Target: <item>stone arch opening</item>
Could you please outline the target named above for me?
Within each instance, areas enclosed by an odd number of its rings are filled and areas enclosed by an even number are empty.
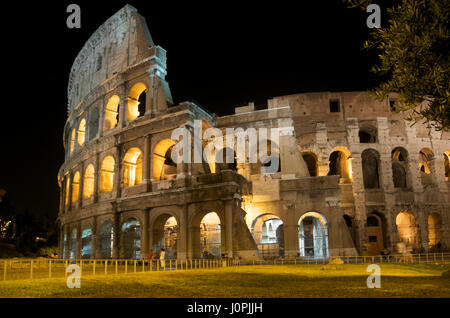
[[[103,159],[101,166],[100,175],[100,192],[103,193],[111,192],[113,188],[114,182],[115,165],[115,161],[113,157],[112,156],[108,156]]]
[[[342,183],[346,183],[351,182],[350,177],[350,167],[348,158],[349,156],[342,151],[336,150],[331,153],[329,159],[329,171],[328,175],[339,175],[340,177],[340,182]]]
[[[222,239],[221,222],[219,217],[216,212],[209,212],[201,219],[200,224],[200,243],[201,259],[208,259],[221,258],[221,243]]]
[[[251,232],[257,246],[259,252],[261,256],[265,259],[277,258],[284,257],[284,226],[282,220],[278,216],[271,214],[262,214],[255,218],[252,224],[251,228]]]
[[[112,95],[114,96],[110,97],[107,103],[105,110],[105,112],[104,131],[107,131],[116,127],[118,123],[119,119],[119,111],[120,99],[118,95]]]
[[[359,132],[359,137],[360,143],[376,143],[377,141],[377,129],[371,125],[364,125],[360,127]]]
[[[420,150],[419,155],[419,164],[421,179],[423,185],[428,185],[433,183],[432,176],[431,172],[432,172],[431,166],[432,164],[432,160],[434,159],[434,155],[432,151],[428,148],[424,148]]]
[[[73,228],[71,232],[70,239],[70,253],[69,258],[72,259],[76,259],[77,251],[77,229],[75,228]]]
[[[176,259],[177,257],[178,240],[179,234],[179,226],[177,221],[175,217],[169,214],[162,214],[155,220],[152,229],[152,249],[154,253],[155,257],[159,258],[159,254],[162,249],[166,250],[165,251],[165,259]]]
[[[82,230],[81,235],[81,258],[84,259],[88,259],[92,257],[92,229],[88,226]]]
[[[309,152],[304,152],[306,153],[302,153],[303,158],[307,166],[310,176],[318,176],[318,160],[317,156],[313,153]]]
[[[362,161],[363,175],[364,187],[367,189],[371,189],[380,188],[380,173],[379,175],[380,158],[379,154],[376,150],[372,149],[367,149],[362,152]]]
[[[128,104],[127,121],[131,121],[143,116],[146,111],[146,93],[147,87],[142,83],[136,83],[130,90],[128,96]]]
[[[137,185],[142,182],[142,151],[138,148],[134,147],[129,149],[126,153],[124,157],[123,164],[123,187],[129,187]]]
[[[141,253],[141,229],[139,221],[133,218],[131,218],[123,223],[122,228],[122,254],[123,258],[128,259],[140,259]]]
[[[170,139],[164,139],[157,144],[154,149],[153,154],[153,179],[156,181],[164,180],[168,180],[176,178],[177,171],[177,167],[176,163],[172,160],[172,150],[176,142]]]
[[[416,219],[412,213],[407,211],[401,211],[396,218],[396,224],[400,243],[397,247],[398,251],[401,253],[411,252],[413,250],[417,247],[417,237],[418,231]]]
[[[77,136],[78,136],[77,138],[78,144],[79,146],[83,146],[85,142],[86,132],[86,120],[83,118],[80,122],[78,127]]]
[[[398,148],[393,149],[391,156],[392,162],[393,182],[395,188],[407,188],[407,174],[408,154],[405,148],[400,147],[396,147]]]
[[[299,241],[300,257],[325,258],[329,256],[327,220],[322,214],[315,212],[308,212],[301,216],[298,223],[299,227]]]
[[[100,232],[100,248],[101,252],[100,252],[102,260],[103,259],[107,259],[112,258],[113,253],[114,235],[114,231],[112,223],[109,221],[104,221],[101,227]]]
[[[382,250],[386,247],[386,223],[382,214],[378,212],[374,211],[367,215],[366,222],[366,233],[367,255],[380,255]]]
[[[77,171],[74,175],[72,183],[72,202],[73,204],[77,202],[79,197],[79,189],[80,177],[80,173]]]
[[[444,167],[445,179],[446,181],[450,181],[450,150],[448,150],[443,154],[444,156]]]
[[[442,219],[439,213],[431,213],[428,217],[428,246],[431,252],[432,251],[441,252],[443,248],[443,230]]]
[[[94,188],[95,172],[93,164],[89,164],[85,170],[84,176],[83,193],[83,199],[87,199],[91,197],[94,193]]]

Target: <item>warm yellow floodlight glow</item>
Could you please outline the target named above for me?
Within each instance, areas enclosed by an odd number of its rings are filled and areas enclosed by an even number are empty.
[[[138,148],[134,147],[129,149],[125,155],[123,165],[123,187],[128,187],[137,185],[141,183],[142,179],[142,151]]]
[[[106,157],[105,157],[102,163],[100,173],[100,193],[104,193],[112,191],[114,183],[115,164],[115,160],[112,156],[108,156]]]
[[[86,199],[90,197],[94,194],[94,166],[91,164],[89,164],[85,171],[83,189],[83,199]]]
[[[78,145],[81,146],[83,145],[85,141],[86,125],[86,120],[83,118],[80,123],[78,129]]]

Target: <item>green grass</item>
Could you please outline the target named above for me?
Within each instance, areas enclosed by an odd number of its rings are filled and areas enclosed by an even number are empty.
[[[381,264],[381,289],[370,289],[366,287],[367,276],[366,265],[347,264],[335,266],[327,265],[277,265],[232,267],[220,269],[136,273],[130,274],[86,276],[81,278],[81,289],[68,289],[64,278],[6,281],[0,281],[0,297],[149,297],[153,298],[164,297],[174,298],[179,297],[196,298],[219,297],[241,298],[250,297],[260,298],[273,297],[365,297],[450,297],[450,279],[441,277],[441,273],[450,269],[450,264]]]

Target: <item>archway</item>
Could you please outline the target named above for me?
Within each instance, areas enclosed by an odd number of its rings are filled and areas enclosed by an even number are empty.
[[[79,187],[80,177],[80,173],[77,171],[74,176],[73,178],[72,185],[72,204],[76,203],[78,201],[79,195]]]
[[[79,146],[83,146],[85,142],[86,126],[86,120],[83,118],[80,123],[78,127],[78,136],[77,134],[78,144]]]
[[[363,125],[360,127],[359,134],[360,143],[376,143],[377,139],[377,129],[371,125]]]
[[[393,182],[395,188],[407,188],[407,173],[408,153],[403,147],[398,147],[392,150],[392,162]]]
[[[114,238],[113,226],[112,226],[111,222],[107,221],[105,221],[102,225],[100,232],[100,240],[101,258],[103,259],[107,259],[112,258]]]
[[[104,193],[112,191],[114,183],[115,163],[115,159],[111,156],[106,156],[102,162],[100,173],[100,193]]]
[[[210,212],[204,216],[200,222],[200,244],[201,258],[206,259],[217,258],[221,258],[221,224],[219,216],[214,212]]]
[[[140,259],[141,254],[141,230],[139,221],[135,219],[130,219],[123,223],[122,228],[122,239],[123,237],[122,252],[123,258],[128,259]]]
[[[116,127],[119,119],[119,107],[120,99],[118,95],[112,95],[114,96],[110,97],[107,103],[105,110],[105,114],[104,131],[106,131],[112,129]]]
[[[350,173],[349,169],[348,156],[342,151],[334,151],[330,154],[329,161],[329,171],[328,175],[339,175],[342,183],[346,183],[350,181]]]
[[[147,89],[144,83],[136,83],[130,90],[128,97],[128,105],[127,120],[130,121],[134,120],[144,115],[146,111],[146,91]]]
[[[87,199],[91,197],[94,193],[94,166],[91,164],[89,164],[86,169],[85,172],[84,176],[83,193],[83,199]]]
[[[384,223],[382,218],[377,212],[373,212],[368,214],[366,222],[366,237],[367,251],[368,255],[380,255],[381,250],[383,250],[385,242],[383,232],[383,227]]]
[[[176,259],[177,257],[178,240],[179,230],[179,226],[175,217],[168,214],[163,214],[158,217],[154,222],[152,229],[152,239],[153,245],[152,249],[155,257],[159,257],[160,252],[164,247],[165,253],[165,259]]]
[[[310,176],[317,176],[318,174],[318,162],[317,157],[315,154],[308,152],[306,152],[302,154],[304,160],[307,166]]]
[[[441,216],[437,213],[431,213],[428,217],[428,245],[429,249],[435,251],[439,252],[442,251],[443,245],[442,247],[443,241],[443,231],[442,220]]]
[[[450,150],[448,150],[443,154],[444,156],[444,167],[445,179],[446,181],[450,181]]]
[[[275,215],[271,214],[262,214],[255,218],[253,222],[252,221],[251,231],[259,252],[261,256],[265,259],[284,257],[284,228],[283,223],[281,219]]]
[[[73,128],[71,133],[70,142],[70,154],[72,154],[74,150],[75,146],[75,132],[76,134],[75,128]]]
[[[65,206],[68,206],[69,202],[70,188],[70,177],[68,174],[65,179]]]
[[[176,178],[177,170],[177,166],[172,159],[172,147],[177,143],[170,139],[164,139],[157,144],[154,149],[153,154],[153,178],[155,181],[164,180],[168,180]]]
[[[126,153],[124,157],[123,164],[123,187],[129,187],[137,185],[142,182],[142,151],[138,148],[134,147],[129,149]]]
[[[364,187],[367,189],[378,188],[380,187],[379,168],[379,158],[380,158],[379,154],[376,150],[372,149],[367,149],[362,152],[362,161],[363,175]]]
[[[411,251],[417,247],[417,232],[418,234],[416,219],[412,213],[406,211],[402,211],[397,215],[396,220],[396,224],[399,238],[400,242],[404,244],[405,251],[402,251],[403,247],[399,247],[400,252],[404,252]]]
[[[327,221],[325,217],[321,214],[316,212],[308,212],[303,215],[299,220],[299,243],[300,255],[301,257],[324,258],[328,257],[329,253],[328,248],[328,236]]]
[[[91,258],[92,254],[92,231],[90,227],[86,227],[82,230],[81,237],[81,258],[83,259],[87,259]]]

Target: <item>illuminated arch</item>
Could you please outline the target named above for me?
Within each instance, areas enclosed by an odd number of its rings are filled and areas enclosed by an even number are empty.
[[[114,96],[110,97],[107,103],[105,110],[105,112],[104,131],[106,131],[116,127],[118,122],[119,110],[120,99],[118,95],[112,95]]]
[[[80,173],[77,171],[74,175],[72,183],[72,203],[78,202],[77,201],[79,197],[79,189],[80,177]]]
[[[133,147],[128,150],[124,157],[123,164],[123,187],[128,187],[137,185],[142,182],[142,152],[139,148]]]
[[[147,89],[144,83],[136,83],[130,90],[128,96],[128,105],[127,120],[130,121],[134,120],[144,115],[146,110],[146,91]]]
[[[329,253],[328,248],[328,235],[327,222],[326,218],[322,214],[315,212],[307,212],[301,216],[298,223],[299,229],[299,248],[300,256],[305,257],[323,258],[328,257]]]
[[[154,149],[153,154],[153,180],[157,181],[172,178],[176,175],[176,165],[171,158],[171,153],[172,147],[177,143],[170,139],[164,139],[157,144]]]
[[[177,259],[177,253],[179,230],[179,226],[176,217],[167,213],[158,216],[153,223],[152,230],[152,234],[153,250],[155,257],[158,257],[160,251],[164,248],[165,252],[165,258],[170,259]]]
[[[210,258],[221,258],[221,224],[219,216],[216,212],[210,212],[205,215],[200,222],[200,242],[201,258],[207,259]]]
[[[68,175],[66,176],[65,187],[65,205],[67,206],[69,203],[70,185],[70,176]]]
[[[329,170],[328,175],[339,175],[344,182],[348,182],[351,177],[351,172],[350,161],[348,160],[350,157],[348,150],[344,152],[341,148],[336,148],[331,153],[329,157]]]
[[[393,174],[392,176],[395,189],[396,188],[407,188],[407,172],[408,154],[407,150],[401,147],[397,147],[393,149],[391,157],[392,157],[392,170]]]
[[[420,158],[419,167],[420,171],[426,174],[430,174],[431,172],[431,160],[433,159],[434,155],[431,149],[427,148],[422,148],[419,153],[419,160]]]
[[[441,217],[440,214],[436,213],[431,213],[428,217],[428,245],[429,249],[435,250],[439,253],[443,247],[443,232],[444,230]]]
[[[253,220],[251,227],[251,232],[254,239],[257,245],[258,250],[264,259],[284,257],[284,224],[282,220],[278,216],[269,213],[265,213],[258,216]]]
[[[398,232],[398,236],[401,242],[405,244],[407,251],[414,249],[417,245],[417,234],[418,232],[416,219],[412,213],[407,211],[401,211],[396,218],[396,224]]]
[[[78,125],[77,137],[77,141],[79,146],[83,146],[85,142],[86,132],[86,120],[83,118],[80,122],[79,127]]]
[[[83,199],[86,199],[91,197],[94,193],[94,181],[95,175],[94,166],[91,164],[89,164],[86,169],[84,174],[83,193]]]
[[[103,159],[101,166],[100,175],[100,193],[104,193],[112,191],[114,183],[115,164],[115,160],[112,156],[108,156]]]
[[[443,154],[444,156],[444,167],[445,179],[446,181],[450,181],[450,150],[448,150]]]

